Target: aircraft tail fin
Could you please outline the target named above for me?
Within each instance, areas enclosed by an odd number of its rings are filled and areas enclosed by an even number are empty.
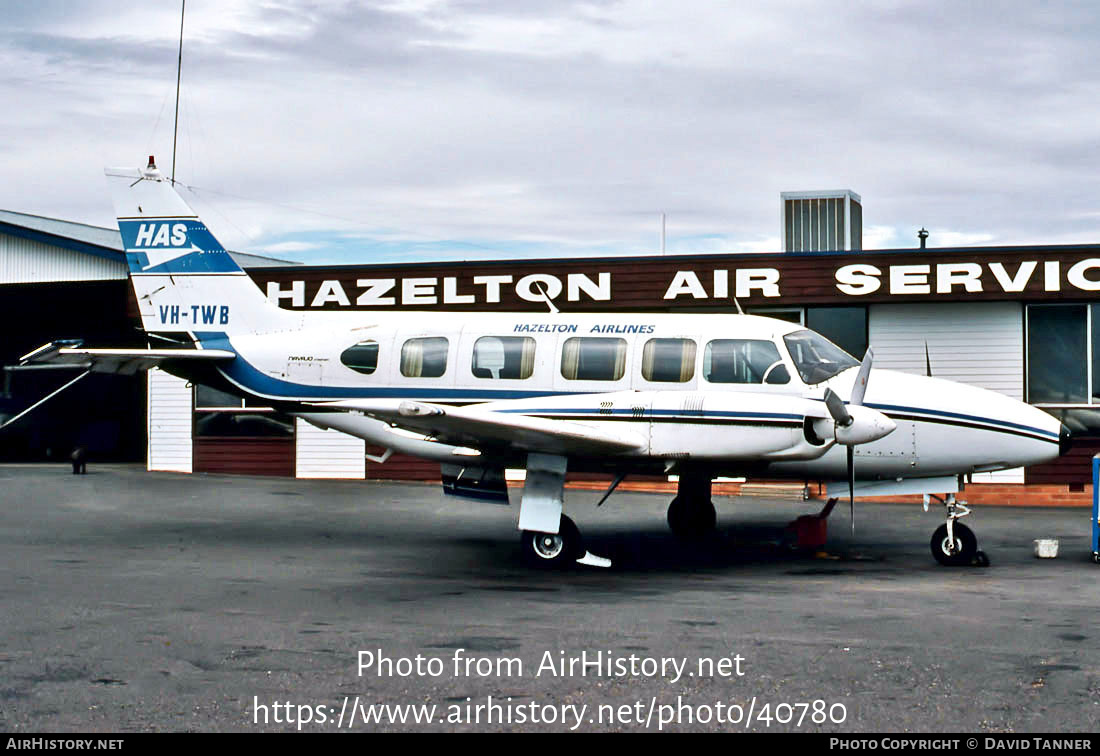
[[[202,340],[202,334],[256,333],[278,329],[290,314],[271,304],[160,171],[151,156],[145,169],[106,169],[131,278],[145,330],[151,332],[187,332]]]
[[[126,169],[106,169],[129,267],[132,274],[239,273],[243,271],[177,192],[170,181],[161,174],[150,155],[149,165],[144,170]]]

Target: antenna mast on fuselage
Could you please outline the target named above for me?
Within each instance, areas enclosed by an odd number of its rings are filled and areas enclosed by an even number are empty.
[[[173,136],[172,165],[170,180],[173,186],[175,184],[176,152],[178,125],[179,103],[180,87],[182,63],[182,52],[185,8],[186,4],[186,0],[182,0],[181,13],[180,36],[177,67],[177,82]]]

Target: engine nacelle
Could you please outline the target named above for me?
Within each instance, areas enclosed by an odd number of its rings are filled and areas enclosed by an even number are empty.
[[[883,413],[865,406],[849,404],[846,409],[852,420],[848,425],[842,425],[830,418],[823,418],[814,422],[814,432],[823,439],[834,438],[839,443],[845,445],[855,445],[873,442],[886,436],[895,430],[896,424]]]

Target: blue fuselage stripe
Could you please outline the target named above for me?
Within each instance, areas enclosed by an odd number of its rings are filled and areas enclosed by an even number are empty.
[[[274,378],[265,374],[250,363],[233,346],[226,334],[221,332],[195,332],[204,348],[219,349],[235,352],[237,358],[218,368],[228,379],[257,396],[284,401],[317,401],[362,398],[390,398],[435,399],[442,401],[481,402],[497,400],[523,399],[593,393],[586,392],[443,388],[312,386]],[[906,419],[930,421],[951,424],[982,424],[992,431],[1029,434],[1057,443],[1060,434],[1030,426],[984,417],[918,407],[867,403],[868,407],[878,410],[889,416],[909,413],[918,416]],[[686,410],[656,409],[645,408],[637,419],[642,420],[655,416],[682,416],[688,423],[691,419],[792,420],[802,422],[804,418],[797,414],[709,411],[697,413]],[[599,408],[509,408],[500,410],[509,413],[572,415],[589,414],[598,420]],[[611,410],[611,415],[635,415],[632,407]]]

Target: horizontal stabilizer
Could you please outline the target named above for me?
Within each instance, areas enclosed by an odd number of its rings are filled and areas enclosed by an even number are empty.
[[[46,364],[86,369],[92,372],[130,375],[157,366],[166,361],[184,360],[207,361],[228,361],[237,357],[233,351],[206,349],[101,349],[66,346],[77,342],[67,341],[49,343],[21,357],[19,366],[23,367]]]
[[[401,428],[430,435],[440,442],[476,448],[501,447],[555,454],[616,454],[642,450],[648,441],[641,435],[625,429],[612,430],[572,420],[557,420],[489,410],[476,405],[457,407],[403,400],[364,399],[318,403],[314,405],[360,412]],[[496,402],[494,408],[507,407],[507,402]]]

